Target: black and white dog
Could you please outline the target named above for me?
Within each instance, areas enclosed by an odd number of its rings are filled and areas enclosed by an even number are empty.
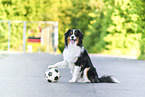
[[[99,78],[96,70],[91,61],[89,56],[87,52],[84,48],[82,43],[83,35],[80,30],[73,29],[69,29],[65,34],[65,47],[63,53],[64,60],[53,65],[48,66],[48,68],[62,68],[67,67],[69,68],[72,75],[72,79],[68,82],[86,82],[99,83],[103,82],[108,83],[119,83],[119,81],[117,81],[114,77],[110,76],[103,76],[100,78]]]

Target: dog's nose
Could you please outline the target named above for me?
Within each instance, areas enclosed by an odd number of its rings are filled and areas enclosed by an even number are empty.
[[[71,36],[72,40],[74,37],[75,36]]]

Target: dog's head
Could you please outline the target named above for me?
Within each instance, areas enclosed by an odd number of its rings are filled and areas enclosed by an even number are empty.
[[[69,29],[65,34],[65,46],[69,46],[67,45],[71,43],[72,44],[76,43],[78,47],[79,46],[82,46],[82,43],[83,35],[80,30],[73,29]]]

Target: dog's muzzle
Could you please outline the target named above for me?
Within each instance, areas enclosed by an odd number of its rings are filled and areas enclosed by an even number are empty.
[[[70,42],[73,43],[76,41],[76,37],[72,36],[70,38]]]

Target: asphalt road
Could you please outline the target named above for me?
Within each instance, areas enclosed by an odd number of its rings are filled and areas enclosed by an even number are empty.
[[[0,55],[0,97],[145,97],[145,61],[123,58],[105,56],[95,55],[90,55],[93,63],[94,63],[94,65],[97,69],[99,76],[101,76],[105,74],[108,75],[115,75],[113,76],[121,82],[119,84],[109,83],[94,83],[96,84],[88,83],[68,83],[68,82],[71,78],[71,74],[70,74],[68,69],[59,69],[61,73],[61,77],[58,83],[49,83],[45,80],[44,73],[46,70],[48,65],[53,64],[57,62],[62,60],[62,55],[53,55],[45,53],[36,53],[34,54],[12,54]]]

